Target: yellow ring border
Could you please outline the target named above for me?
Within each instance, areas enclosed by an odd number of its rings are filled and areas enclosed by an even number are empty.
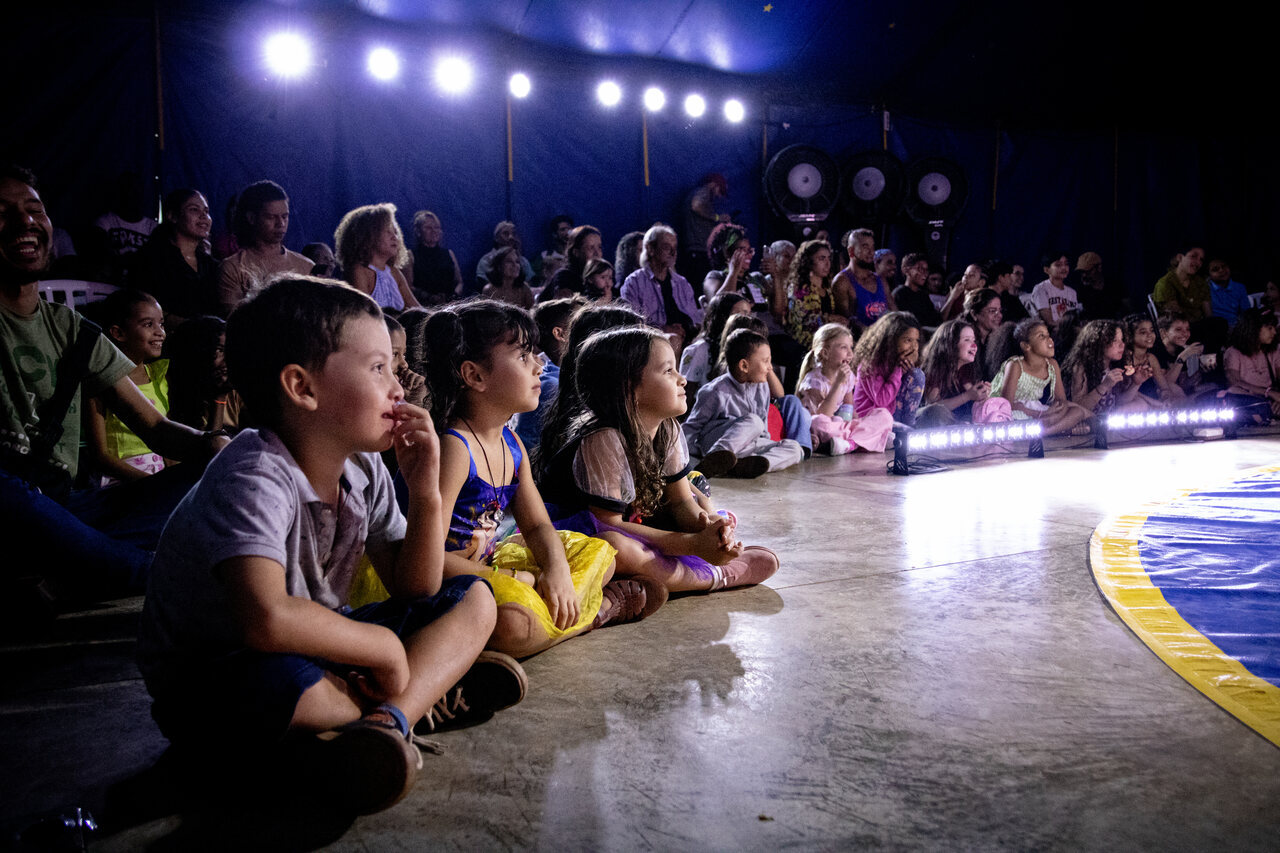
[[[1248,671],[1240,662],[1229,656],[1183,619],[1151,581],[1142,564],[1138,546],[1139,532],[1152,511],[1202,489],[1182,489],[1174,497],[1144,505],[1139,511],[1110,516],[1095,529],[1090,539],[1090,568],[1101,593],[1120,618],[1162,661],[1200,692],[1280,748],[1280,689]],[[1230,482],[1280,470],[1280,465],[1270,465],[1236,474]]]

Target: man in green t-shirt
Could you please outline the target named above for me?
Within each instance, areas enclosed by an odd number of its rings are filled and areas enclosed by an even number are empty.
[[[140,591],[150,562],[150,552],[169,512],[197,477],[204,461],[227,441],[165,419],[146,399],[127,376],[134,365],[104,337],[98,336],[84,366],[70,374],[81,379],[64,412],[51,412],[61,365],[86,327],[75,310],[40,299],[37,282],[49,267],[52,226],[30,172],[15,166],[0,167],[0,423],[0,531],[15,574],[52,577],[70,597],[91,597]],[[99,397],[156,452],[175,460],[190,460],[167,477],[156,475],[123,487],[87,492],[71,492],[80,440],[80,397],[85,393]],[[41,423],[42,418],[61,417],[60,423]],[[51,438],[51,448],[39,436]]]

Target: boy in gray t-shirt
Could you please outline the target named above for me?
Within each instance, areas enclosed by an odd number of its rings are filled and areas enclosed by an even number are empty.
[[[309,800],[358,814],[392,806],[410,789],[422,760],[412,742],[413,727],[464,713],[490,714],[523,698],[525,677],[515,660],[483,650],[496,620],[492,591],[476,575],[443,579],[444,523],[438,486],[440,446],[428,412],[405,402],[393,370],[390,342],[379,307],[364,294],[336,283],[301,277],[274,282],[237,308],[226,328],[226,359],[231,380],[261,429],[243,431],[216,459],[170,519],[157,550],[142,620],[138,662],[154,700],[153,717],[179,749],[215,741],[214,754],[240,746],[257,750],[287,744],[287,783]],[[350,612],[345,605],[361,556],[367,554],[392,598]],[[396,505],[390,476],[377,454],[393,446],[409,493],[408,522]]]

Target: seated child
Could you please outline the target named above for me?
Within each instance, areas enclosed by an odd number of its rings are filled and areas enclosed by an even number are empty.
[[[153,701],[153,717],[181,755],[203,747],[204,756],[261,762],[263,750],[289,747],[287,794],[301,792],[311,802],[351,813],[369,813],[395,804],[412,785],[422,761],[411,741],[414,723],[439,710],[453,716],[466,707],[479,716],[521,700],[525,676],[513,659],[482,652],[497,612],[490,588],[475,575],[443,579],[444,529],[439,491],[439,447],[429,413],[406,403],[391,369],[391,345],[379,308],[370,297],[337,283],[301,277],[275,281],[239,305],[228,322],[226,356],[230,377],[261,429],[244,429],[216,459],[171,516],[156,553],[141,622],[138,662]],[[344,607],[357,564],[366,551],[393,598],[351,612]],[[393,499],[391,478],[376,455],[394,445],[410,497],[407,521]]]
[[[391,341],[392,351],[392,370],[405,393],[405,402],[419,407],[424,406],[427,392],[425,378],[410,368],[407,359],[407,335],[404,326],[394,317],[384,313],[384,321]]]
[[[715,512],[706,500],[696,500],[690,492],[688,451],[676,419],[686,411],[685,380],[676,369],[675,354],[666,335],[659,330],[643,326],[612,328],[589,336],[580,350],[582,369],[574,382],[581,399],[582,415],[571,420],[563,436],[544,435],[540,485],[547,499],[558,508],[556,527],[579,530],[602,538],[618,550],[616,575],[651,580],[673,592],[715,590],[757,584],[773,575],[779,566],[777,555],[767,548],[744,545],[735,539],[737,520],[730,512]],[[578,332],[577,320],[571,330],[571,342]]]
[[[541,386],[537,409],[517,415],[516,432],[527,449],[533,452],[540,442],[543,421],[559,392],[560,367],[565,350],[570,318],[578,308],[586,304],[585,299],[579,298],[554,299],[536,304],[532,312],[534,321],[538,328],[538,340],[541,351],[542,372],[539,378]]]
[[[499,616],[488,647],[524,658],[589,629],[648,616],[666,601],[666,590],[656,584],[645,587],[633,581],[612,582],[615,550],[602,540],[553,528],[535,482],[524,446],[506,425],[516,414],[533,410],[539,401],[541,362],[532,355],[537,329],[526,310],[493,300],[477,300],[440,308],[427,323],[425,339],[429,342],[428,373],[433,413],[441,429],[440,495],[450,516],[445,544],[444,576],[482,576],[493,585]],[[520,535],[507,538],[506,516],[514,519]]]
[[[241,400],[228,381],[225,360],[225,321],[220,317],[206,315],[189,319],[175,328],[166,339],[165,352],[168,357],[169,419],[203,430],[222,430],[233,432],[238,428]]]
[[[964,316],[940,324],[925,348],[921,364],[925,375],[925,390],[922,400],[926,405],[916,413],[916,426],[921,427],[968,423],[990,423],[1010,420],[1010,404],[1003,397],[991,395],[991,384],[982,380],[975,367],[979,348],[975,326]]]
[[[803,460],[803,447],[793,439],[773,441],[768,434],[767,423],[770,394],[768,380],[771,370],[771,353],[767,338],[756,332],[744,329],[733,333],[726,343],[725,350],[728,372],[706,384],[700,389],[692,411],[682,428],[691,451],[702,458],[697,468],[707,477],[724,476],[755,478],[771,470],[780,470]]]
[[[866,331],[856,344],[850,365],[854,372],[853,406],[858,417],[865,417],[873,408],[883,408],[892,411],[895,422],[912,425],[924,391],[924,374],[917,365],[919,350],[920,333],[918,321],[908,312],[891,311],[882,315]]]
[[[98,306],[104,329],[111,340],[135,365],[128,376],[142,394],[162,416],[169,412],[168,360],[161,358],[165,338],[164,315],[160,305],[150,295],[137,290],[124,289],[113,292]],[[102,475],[100,486],[137,479],[159,472],[165,467],[165,459],[153,451],[99,398],[91,398],[88,403],[88,445],[98,470]]]
[[[1157,342],[1156,327],[1149,315],[1144,313],[1135,313],[1124,318],[1127,333],[1131,343],[1132,363],[1135,368],[1140,368],[1145,364],[1150,375],[1139,387],[1140,393],[1148,397],[1170,403],[1178,403],[1186,400],[1186,394],[1178,384],[1169,380],[1166,370],[1153,350]]]
[[[1280,417],[1280,351],[1277,347],[1277,328],[1275,315],[1265,314],[1259,309],[1248,309],[1240,314],[1238,322],[1231,332],[1229,344],[1223,356],[1228,388],[1216,395],[1240,410],[1242,420],[1246,418],[1256,424],[1267,424],[1275,417]]]
[[[1067,401],[1061,370],[1054,357],[1055,344],[1048,326],[1038,314],[1018,322],[1013,336],[1023,353],[1005,361],[992,382],[992,393],[1002,396],[1010,405],[1013,420],[1040,420],[1045,435],[1065,433],[1077,428],[1090,417],[1090,412],[1078,405]]]
[[[812,455],[813,444],[810,413],[795,394],[787,394],[775,367],[771,364],[766,380],[770,398],[769,416],[766,420],[770,425],[770,436],[775,439],[791,439],[800,444],[806,459]],[[728,319],[721,334],[716,357],[707,375],[707,379],[714,379],[728,372],[726,357],[727,339],[739,329],[748,329],[768,338],[768,326],[758,315],[747,313],[734,313]],[[688,386],[695,389],[692,395],[695,399],[702,384],[691,381]],[[773,344],[771,340],[771,358]],[[775,425],[780,420],[780,427]]]
[[[853,349],[853,339],[849,327],[843,324],[828,323],[822,326],[814,333],[813,348],[802,360],[796,394],[811,415],[812,442],[832,455],[841,455],[860,448],[875,452],[882,452],[888,444],[893,428],[893,415],[884,408],[873,408],[861,419],[853,411],[853,377],[849,365]]]
[[[1140,385],[1153,375],[1148,363],[1137,366],[1126,362],[1127,344],[1122,323],[1115,320],[1092,320],[1082,329],[1063,365],[1063,372],[1068,384],[1068,397],[1097,416],[1113,412],[1143,412],[1163,407],[1162,403],[1139,394]]]

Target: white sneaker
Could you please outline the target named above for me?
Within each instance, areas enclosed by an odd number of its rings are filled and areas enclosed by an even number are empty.
[[[853,449],[850,442],[844,439],[837,437],[832,437],[830,440],[831,445],[830,456],[849,454]]]

